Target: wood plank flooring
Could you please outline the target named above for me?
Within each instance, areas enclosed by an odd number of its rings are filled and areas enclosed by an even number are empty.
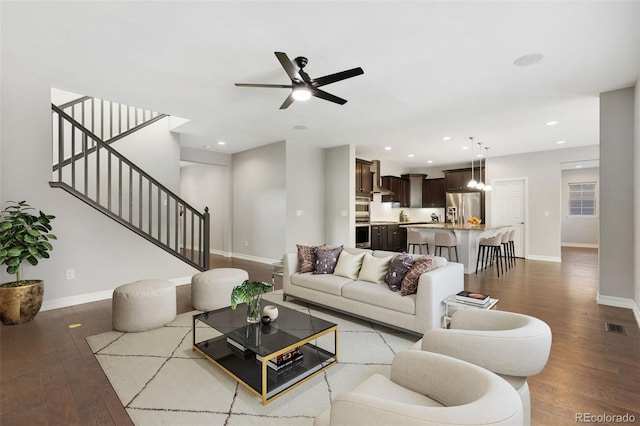
[[[517,266],[498,277],[494,269],[465,276],[465,288],[488,293],[500,299],[498,309],[525,313],[541,318],[551,326],[554,337],[550,359],[543,373],[529,379],[532,398],[532,419],[534,425],[564,425],[574,423],[577,413],[620,415],[630,413],[640,425],[640,332],[630,310],[603,306],[596,304],[597,284],[597,249],[564,248],[562,264],[518,259]],[[42,312],[30,323],[17,326],[0,326],[0,425],[129,425],[131,421],[85,341],[85,337],[111,330],[111,300],[106,300],[72,307]],[[251,279],[271,281],[271,266],[212,255],[212,267],[238,267],[248,271]],[[190,311],[190,286],[178,286],[178,313]],[[626,326],[627,335],[605,332],[605,321]],[[68,326],[76,322],[83,325],[74,329]],[[281,288],[281,282],[276,280],[276,287]]]

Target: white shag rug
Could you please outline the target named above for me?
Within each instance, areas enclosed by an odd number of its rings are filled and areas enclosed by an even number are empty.
[[[391,362],[395,354],[410,347],[417,341],[417,337],[334,312],[298,302],[294,299],[283,303],[281,291],[266,294],[263,299],[293,308],[338,324],[339,363],[263,407],[260,398],[251,393],[213,364],[192,350],[192,316],[200,311],[181,314],[171,323],[159,329],[137,333],[125,333],[114,331],[88,337],[88,343],[132,420],[137,425],[262,425],[312,425],[316,416],[329,406],[333,398],[341,392],[350,390],[373,373],[389,375]]]

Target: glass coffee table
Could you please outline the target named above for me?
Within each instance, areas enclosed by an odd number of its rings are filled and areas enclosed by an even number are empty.
[[[268,325],[247,323],[246,319],[247,313],[246,304],[239,304],[236,310],[227,307],[193,316],[193,350],[197,351],[228,374],[254,394],[262,398],[263,406],[337,363],[338,333],[336,324],[312,316],[277,304],[279,314],[276,320]],[[221,336],[199,341],[196,335],[198,330],[203,330],[197,323],[201,323],[220,332]],[[272,367],[278,358],[285,357],[293,353],[297,354],[290,364],[278,368]],[[333,332],[333,349],[330,338],[324,345],[330,348],[322,348],[318,346],[316,339]]]

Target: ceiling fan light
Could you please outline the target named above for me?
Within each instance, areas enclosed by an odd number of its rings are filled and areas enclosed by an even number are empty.
[[[302,87],[303,88],[297,88],[293,89],[292,94],[293,98],[298,101],[306,101],[310,99],[312,95],[310,90],[306,88]]]

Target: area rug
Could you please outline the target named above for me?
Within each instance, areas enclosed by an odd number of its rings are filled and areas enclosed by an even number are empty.
[[[312,425],[316,416],[329,406],[336,395],[349,390],[374,373],[389,375],[391,362],[397,352],[409,349],[419,338],[351,317],[305,304],[292,301],[282,302],[281,291],[266,294],[264,299],[296,309],[338,324],[339,336],[339,363],[279,398],[264,406],[258,398],[192,349],[192,316],[200,311],[195,311],[179,315],[173,322],[162,328],[146,332],[135,333],[109,332],[86,338],[88,343],[133,422],[137,425]]]

